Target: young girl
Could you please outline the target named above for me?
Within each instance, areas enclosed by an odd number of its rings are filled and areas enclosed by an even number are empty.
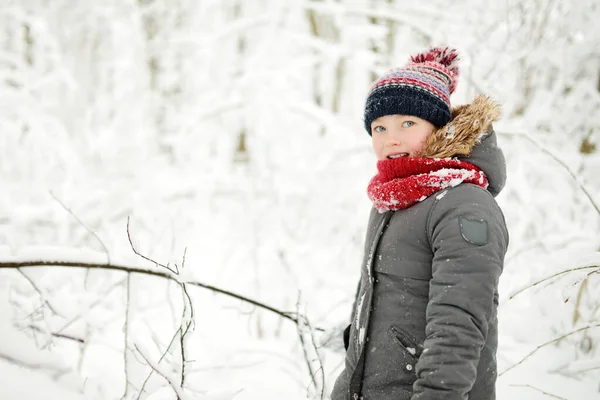
[[[345,367],[334,386],[331,400],[439,400],[495,400],[498,285],[508,244],[508,234],[503,214],[494,198],[505,185],[506,171],[503,153],[497,146],[492,124],[500,116],[499,107],[487,97],[479,96],[470,104],[451,109],[449,98],[455,88],[459,73],[456,49],[433,48],[412,58],[405,67],[391,70],[372,85],[365,107],[365,128],[372,137],[372,145],[377,158],[377,174],[369,183],[368,194],[374,206],[368,224],[361,276],[350,327],[346,331],[346,351]]]

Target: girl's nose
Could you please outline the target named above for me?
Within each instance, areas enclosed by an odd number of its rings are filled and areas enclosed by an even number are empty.
[[[387,139],[388,137],[388,143],[398,145],[402,143],[402,135],[399,130],[390,130]]]

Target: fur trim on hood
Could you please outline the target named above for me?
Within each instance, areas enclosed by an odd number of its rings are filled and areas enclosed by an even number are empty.
[[[478,95],[471,104],[463,105],[451,108],[451,121],[444,126],[434,131],[429,137],[424,147],[421,152],[420,156],[428,158],[443,158],[457,156],[469,156],[474,147],[491,131],[492,123],[498,120],[501,114],[500,106],[488,97],[483,95]]]

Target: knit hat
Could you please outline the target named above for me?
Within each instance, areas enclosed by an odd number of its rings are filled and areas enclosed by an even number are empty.
[[[372,84],[365,106],[364,124],[367,131],[371,136],[371,122],[382,116],[398,114],[415,116],[428,121],[438,128],[447,124],[451,120],[450,96],[455,90],[459,74],[458,61],[458,55],[456,49],[450,48],[433,47],[427,51],[411,57],[411,62],[401,68],[396,68],[389,71]]]

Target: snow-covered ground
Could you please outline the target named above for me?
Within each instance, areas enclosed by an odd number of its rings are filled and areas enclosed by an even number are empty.
[[[0,0],[0,377],[0,399],[175,399],[175,388],[182,399],[315,399],[328,394],[343,363],[341,332],[348,319],[358,276],[369,206],[365,188],[376,164],[361,122],[365,95],[373,75],[406,62],[409,55],[431,44],[451,44],[462,53],[462,72],[453,104],[466,103],[481,91],[501,102],[505,116],[495,127],[507,158],[508,184],[498,198],[510,229],[510,245],[501,282],[498,400],[600,399],[600,297],[598,293],[600,254],[600,149],[600,89],[598,85],[599,9],[594,0],[571,2],[538,1],[488,2],[483,0],[446,2],[343,0],[262,0],[224,1],[164,0],[87,2]],[[199,282],[261,302],[282,312],[307,316],[312,331],[265,309],[201,287]],[[15,262],[95,263],[96,267],[57,266],[15,268]],[[158,276],[99,268],[105,263],[163,274]],[[183,371],[180,330],[192,322],[185,337]],[[137,257],[131,245],[141,254],[164,266]],[[316,377],[312,385],[308,364]]]

